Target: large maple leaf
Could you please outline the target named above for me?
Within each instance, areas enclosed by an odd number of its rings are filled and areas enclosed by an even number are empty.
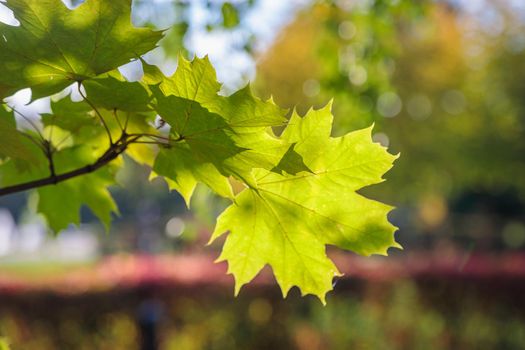
[[[281,174],[261,169],[253,171],[258,187],[246,189],[237,196],[234,203],[220,216],[211,241],[230,230],[219,261],[228,261],[229,271],[235,276],[237,294],[243,284],[250,282],[267,263],[271,266],[285,296],[292,286],[298,286],[304,294],[315,294],[324,302],[326,292],[332,289],[332,278],[341,274],[325,253],[326,245],[333,245],[365,255],[376,254],[386,255],[388,247],[400,247],[395,241],[393,235],[395,227],[388,222],[387,215],[392,207],[366,198],[355,192],[363,187],[381,182],[383,174],[390,169],[396,156],[391,155],[381,146],[371,141],[371,128],[356,131],[337,138],[330,137],[332,122],[330,105],[321,110],[311,111],[303,118],[294,114],[282,136],[284,140],[295,145],[294,149],[302,158],[309,171],[303,171],[293,175],[285,173]]]
[[[10,26],[0,22],[0,99],[10,95],[23,88],[31,87],[33,94],[32,99],[50,95],[59,91],[76,81],[82,81],[112,70],[153,49],[162,36],[162,32],[133,27],[130,18],[131,0],[88,0],[74,10],[70,10],[59,0],[8,0],[6,4],[13,12],[21,26]]]
[[[178,69],[172,77],[165,77],[152,66],[144,64],[145,81],[158,84],[150,87],[156,100],[154,104],[156,112],[170,125],[172,139],[177,140],[169,149],[161,150],[153,168],[156,174],[162,175],[169,179],[170,187],[180,192],[188,202],[198,181],[202,182],[220,195],[226,197],[233,197],[230,185],[227,178],[233,176],[246,183],[253,185],[251,169],[255,167],[271,169],[277,165],[287,150],[288,144],[274,136],[270,127],[284,124],[286,111],[281,109],[270,100],[263,101],[253,96],[248,86],[229,96],[219,95],[220,85],[217,81],[215,71],[207,58],[195,58],[191,63],[180,56]]]

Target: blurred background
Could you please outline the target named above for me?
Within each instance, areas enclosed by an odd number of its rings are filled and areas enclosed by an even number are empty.
[[[226,95],[249,82],[260,97],[272,96],[279,105],[304,113],[310,106],[321,107],[334,97],[335,136],[375,123],[374,139],[401,156],[383,184],[362,190],[363,194],[396,206],[389,219],[401,229],[395,235],[405,250],[391,250],[389,257],[362,258],[350,252],[328,251],[345,276],[337,280],[324,308],[315,297],[301,298],[296,289],[284,301],[269,269],[233,298],[233,278],[225,274],[226,265],[213,263],[221,245],[205,246],[216,217],[228,203],[211,196],[205,187],[199,188],[188,212],[180,195],[168,192],[165,184],[158,180],[148,182],[148,170],[127,159],[125,170],[119,174],[119,186],[111,189],[122,211],[107,235],[89,211],[82,212],[84,224],[52,237],[35,211],[35,196],[30,193],[0,197],[0,334],[16,349],[525,349],[525,21],[524,0],[290,0],[205,1],[139,0],[133,2],[133,22],[137,25],[170,29],[159,47],[144,58],[170,74],[175,70],[179,52],[188,57],[210,55]],[[42,99],[27,106],[29,91],[22,91],[9,100],[20,109],[35,116],[49,110],[49,100]],[[120,69],[130,79],[140,79],[140,63],[130,63]],[[0,4],[0,22],[13,23],[12,15]],[[76,7],[82,1],[68,1],[67,6]]]

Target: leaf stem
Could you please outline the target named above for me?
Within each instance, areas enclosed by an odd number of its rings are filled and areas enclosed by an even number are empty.
[[[115,107],[113,110],[114,119],[115,118],[119,127],[121,131],[124,131],[125,129],[122,125],[119,118],[117,113],[117,109]]]
[[[77,86],[79,93],[95,112],[99,118],[105,129],[109,139],[110,143],[110,145],[114,145],[111,134],[106,122],[96,107],[87,97],[82,91],[81,88],[81,84],[82,83],[78,82]]]
[[[29,123],[34,130],[40,137],[42,141],[44,141],[46,140],[42,134],[39,129],[36,125],[30,118],[26,116],[22,113],[17,110],[13,107],[10,106],[10,107],[15,113],[19,115],[28,123]]]
[[[165,136],[148,133],[144,133],[140,134],[130,134],[130,136],[140,135],[144,137],[148,137],[154,139],[158,139],[169,142],[177,142],[183,140],[184,138],[183,136],[179,136],[178,138],[165,137]]]
[[[46,153],[46,150],[42,143],[36,140],[29,134],[19,130],[19,133],[30,140],[32,142],[41,150],[45,153]]]

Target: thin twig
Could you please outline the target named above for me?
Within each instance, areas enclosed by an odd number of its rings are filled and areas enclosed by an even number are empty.
[[[131,137],[123,132],[118,141],[110,146],[94,163],[60,174],[55,174],[54,165],[51,161],[50,164],[50,169],[52,174],[48,177],[2,188],[0,188],[0,196],[2,196],[27,190],[41,187],[62,182],[75,177],[93,172],[106,165],[126,151],[128,145],[139,141],[139,140],[143,135],[138,134],[138,135]]]
[[[31,119],[20,112],[13,107],[10,107],[14,112],[22,117],[25,121],[29,123],[34,130],[40,137],[42,141],[44,141],[46,140],[42,134],[37,126],[33,122]]]
[[[161,145],[166,145],[166,143],[158,141],[136,141],[132,143],[142,144],[146,144]]]
[[[173,145],[171,144],[166,142],[156,141],[135,141],[134,144],[143,144],[156,145],[162,147],[169,148]]]
[[[122,125],[120,121],[117,113],[117,109],[115,107],[113,110],[113,114],[121,131],[124,131],[125,130]]]
[[[48,135],[48,139],[50,143],[52,140],[54,127],[54,123],[52,123],[50,127],[49,133]],[[56,116],[54,113],[52,116],[52,117],[53,122],[56,118]]]
[[[69,132],[66,136],[61,139],[55,146],[56,150],[57,149],[67,140],[74,135],[73,134],[72,132]]]
[[[31,141],[41,150],[42,150],[45,154],[46,150],[42,143],[41,143],[34,139],[31,135],[19,130],[19,133],[26,137],[27,138]]]
[[[79,81],[77,85],[79,93],[95,112],[99,118],[105,129],[107,133],[110,142],[110,146],[114,144],[112,138],[111,133],[107,125],[107,124],[101,114],[95,106],[87,97],[81,90],[81,85]]]
[[[164,140],[169,142],[174,141],[179,141],[183,138],[175,139],[173,139],[169,137],[167,137],[160,135],[153,134],[147,133],[144,133],[140,134],[130,134],[130,136],[135,136],[140,135],[144,137],[149,137],[151,138]]]
[[[129,110],[126,114],[126,118],[124,127],[124,131],[128,130],[127,129],[128,124],[130,115],[130,114]]]

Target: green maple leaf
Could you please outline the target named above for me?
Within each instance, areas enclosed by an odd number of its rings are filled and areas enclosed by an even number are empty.
[[[42,123],[46,126],[57,126],[62,129],[75,134],[79,132],[80,129],[85,128],[99,128],[98,121],[91,108],[86,102],[73,102],[70,97],[67,96],[58,100],[51,100],[51,109],[52,113],[42,115]]]
[[[109,76],[110,77],[99,78],[85,81],[83,84],[87,93],[87,97],[95,106],[104,108],[110,110],[116,109],[124,111],[137,112],[151,111],[149,106],[150,98],[146,89],[139,82],[130,82],[122,80]]]
[[[179,55],[177,68],[172,77],[167,78],[154,66],[148,65],[143,61],[145,76],[145,81],[149,81],[151,86],[160,83],[160,88],[164,94],[177,96],[205,104],[212,103],[217,100],[217,94],[222,86],[217,80],[216,73],[207,56],[201,59],[196,57],[192,62],[187,60],[181,55]]]
[[[55,232],[59,232],[70,224],[80,224],[80,209],[85,205],[95,214],[104,225],[105,229],[109,230],[112,214],[118,214],[118,208],[107,187],[115,182],[114,177],[114,173],[107,168],[100,169],[96,172],[72,179],[55,185],[42,187],[37,190],[39,196],[38,207],[38,212],[44,215],[50,228]]]
[[[283,124],[285,112],[271,101],[263,101],[253,96],[248,86],[232,95],[227,97],[219,95],[220,85],[217,81],[215,71],[206,57],[202,59],[195,58],[191,63],[180,56],[178,69],[171,78],[166,78],[154,67],[143,62],[145,74],[143,81],[150,84],[150,88],[156,101],[155,108],[158,113],[171,127],[170,132],[175,143],[168,149],[160,152],[153,168],[155,173],[170,179],[170,187],[179,191],[188,203],[197,182],[203,182],[220,195],[232,198],[232,191],[227,178],[233,176],[250,185],[254,185],[251,169],[256,168],[272,169],[277,165],[289,148],[289,144],[275,137],[269,127]],[[176,164],[176,159],[180,159],[180,163]]]
[[[254,171],[257,187],[244,190],[235,198],[235,202],[221,214],[211,240],[215,239],[230,230],[218,261],[228,261],[229,272],[235,276],[237,294],[243,285],[251,281],[266,264],[270,265],[285,297],[291,287],[298,286],[304,294],[315,294],[324,304],[326,292],[332,289],[332,278],[341,274],[325,253],[326,245],[333,245],[365,255],[386,254],[389,247],[400,247],[395,241],[393,235],[396,228],[387,221],[387,214],[392,208],[387,205],[368,199],[355,192],[360,188],[381,182],[383,174],[390,169],[395,158],[382,147],[371,140],[371,128],[357,131],[335,138],[330,137],[332,122],[330,106],[321,110],[311,111],[303,118],[293,115],[281,138],[295,144],[294,148],[310,171],[301,171],[294,175],[277,173],[259,169]]]
[[[13,12],[20,23],[19,27],[0,24],[0,98],[10,95],[23,88],[31,87],[33,99],[54,94],[76,81],[82,81],[112,70],[153,49],[162,36],[161,32],[143,28],[136,28],[132,26],[130,19],[131,0],[88,0],[74,10],[70,10],[59,0],[8,0],[6,4]]]
[[[143,65],[145,74],[144,81],[151,85],[158,85],[163,94],[167,96],[172,95],[197,102],[211,112],[221,115],[234,127],[263,127],[283,125],[286,121],[285,115],[287,111],[280,108],[271,100],[265,102],[257,98],[251,93],[249,85],[229,96],[218,95],[222,85],[217,81],[216,73],[207,56],[189,61],[182,56],[179,57],[177,70],[172,77],[167,78],[154,66],[148,65],[143,60]]]
[[[156,159],[153,168],[153,178],[158,174],[165,177],[171,190],[175,190],[180,193],[189,207],[190,200],[198,182],[202,182],[219,195],[223,197],[230,198],[234,197],[231,186],[227,178],[221,174],[213,164],[205,159],[201,161],[196,161],[197,157],[185,143],[169,149],[161,150]]]

